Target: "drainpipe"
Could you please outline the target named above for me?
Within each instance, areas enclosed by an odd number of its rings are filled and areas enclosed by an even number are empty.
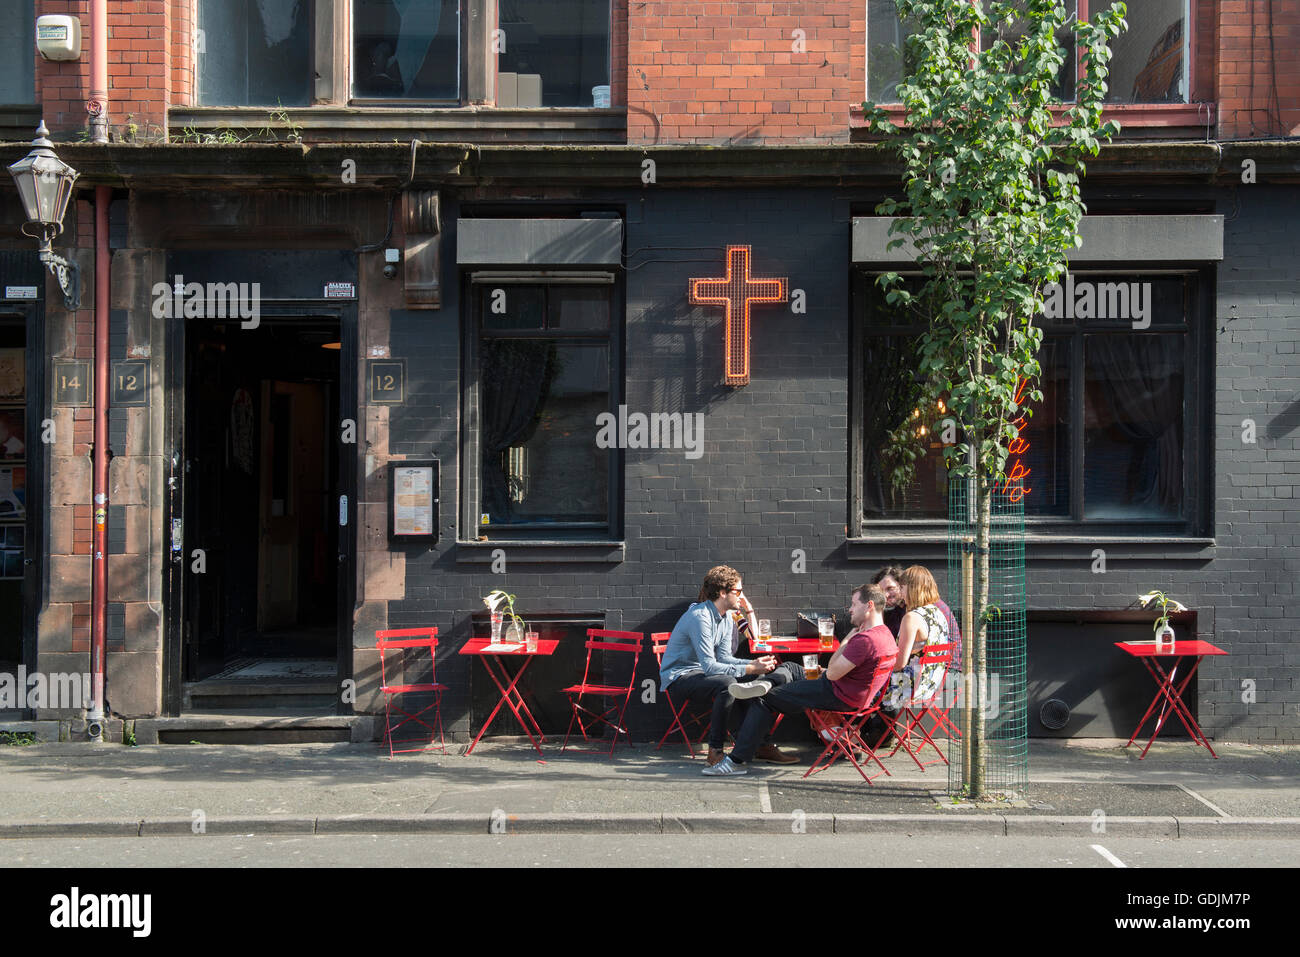
[[[109,287],[109,208],[111,188],[98,185],[95,190],[95,252],[93,446],[91,612],[91,666],[92,686],[91,705],[87,720],[87,735],[91,741],[102,742],[105,714],[104,699],[107,587],[107,556],[106,523],[108,507]],[[88,111],[91,115],[92,141],[107,144],[108,115],[107,44],[107,0],[92,0],[92,87]]]
[[[91,87],[87,110],[90,115],[91,139],[93,143],[108,143],[108,131],[107,0],[92,0],[91,6],[92,34],[91,65]]]

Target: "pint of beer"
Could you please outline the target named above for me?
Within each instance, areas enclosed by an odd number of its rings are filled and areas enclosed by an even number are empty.
[[[803,660],[806,680],[815,680],[819,677],[821,671],[817,655],[812,654],[804,656]]]
[[[834,636],[834,617],[822,616],[818,620],[820,646],[823,651],[828,651],[832,648]]]

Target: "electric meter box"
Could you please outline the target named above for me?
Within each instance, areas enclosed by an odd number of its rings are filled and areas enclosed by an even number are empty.
[[[37,49],[45,59],[56,61],[68,61],[80,59],[82,42],[80,21],[77,17],[65,15],[41,15],[36,22],[36,37]]]

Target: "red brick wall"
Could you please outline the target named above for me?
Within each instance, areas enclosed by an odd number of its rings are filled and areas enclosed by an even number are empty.
[[[170,0],[169,7],[170,22],[168,32],[170,39],[169,49],[170,59],[170,104],[177,106],[192,106],[193,87],[192,32],[194,21],[193,0]]]
[[[1219,99],[1219,139],[1300,134],[1300,57],[1295,56],[1300,47],[1300,0],[1278,0],[1268,5],[1253,0],[1221,0],[1218,11]]]
[[[128,123],[136,124],[139,136],[160,135],[166,128],[166,105],[169,62],[168,19],[172,0],[111,0],[108,9],[108,38],[109,124],[114,133],[124,130]],[[36,76],[37,101],[43,106],[46,122],[53,133],[71,133],[88,128],[85,105],[89,96],[93,31],[89,0],[36,0],[36,14],[67,14],[79,17],[82,31],[82,56],[76,61],[55,63],[37,57]]]
[[[848,142],[850,107],[861,102],[864,55],[865,3],[860,0],[788,0],[784,2],[674,2],[651,0],[629,6],[628,19],[627,105],[629,143],[761,143]],[[795,50],[796,29],[802,31],[802,50]]]

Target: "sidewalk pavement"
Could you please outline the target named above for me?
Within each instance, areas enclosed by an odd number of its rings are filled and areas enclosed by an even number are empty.
[[[1018,800],[978,808],[953,806],[942,764],[921,771],[903,752],[884,761],[892,774],[867,785],[845,761],[806,780],[801,777],[818,750],[810,742],[793,749],[802,759],[799,765],[754,764],[743,778],[703,777],[703,759],[687,760],[684,748],[620,747],[616,757],[561,752],[549,743],[542,759],[525,743],[487,739],[469,756],[450,742],[448,755],[432,752],[390,757],[375,743],[252,746],[43,744],[0,748],[0,838],[121,836],[177,834],[502,833],[865,832],[1015,835],[1119,834],[1142,837],[1300,836],[1300,747],[1213,743],[1220,759],[1191,744],[1158,742],[1141,762],[1138,747],[1108,740],[1030,742],[1029,785]]]

